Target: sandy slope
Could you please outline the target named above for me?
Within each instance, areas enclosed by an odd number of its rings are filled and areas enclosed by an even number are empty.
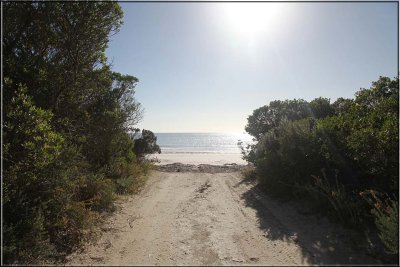
[[[251,184],[241,180],[239,172],[212,173],[196,172],[164,172],[154,171],[150,178],[146,187],[140,194],[118,202],[118,211],[108,219],[102,229],[102,235],[96,243],[87,245],[83,252],[71,255],[68,264],[77,265],[236,265],[292,265],[373,263],[374,261],[366,256],[353,253],[346,244],[346,235],[341,231],[340,239],[338,235],[339,231],[325,221],[318,220],[317,217],[301,215],[287,205],[275,202],[263,195]]]

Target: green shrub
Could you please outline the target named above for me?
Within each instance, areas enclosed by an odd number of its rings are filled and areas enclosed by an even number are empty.
[[[379,236],[386,248],[389,253],[395,254],[399,254],[399,201],[389,200],[384,209],[378,208],[372,210],[372,214],[375,216],[375,220],[376,226],[379,231]]]
[[[311,115],[312,117],[317,119],[324,118],[330,116],[332,116],[335,112],[333,105],[330,104],[330,99],[320,97],[311,101],[309,104],[312,113]]]
[[[141,159],[145,157],[145,155],[155,153],[161,153],[161,151],[160,147],[156,144],[157,138],[154,134],[154,133],[148,130],[143,129],[141,133],[141,137],[137,139],[135,139],[134,144],[134,151],[137,157]]]
[[[252,115],[247,118],[248,122],[245,128],[246,131],[251,135],[258,141],[262,138],[263,135],[278,126],[282,123],[286,121],[291,121],[300,120],[312,116],[312,112],[308,102],[302,99],[295,99],[291,100],[279,101],[281,100],[272,101],[268,104],[253,111]]]
[[[3,185],[4,191],[3,205],[4,225],[4,258],[6,263],[16,260],[27,260],[34,257],[39,258],[48,255],[52,248],[48,241],[47,229],[45,223],[47,216],[47,203],[51,197],[54,184],[59,182],[51,175],[53,166],[60,156],[64,139],[54,131],[50,123],[53,115],[50,111],[43,110],[35,106],[31,98],[27,95],[25,87],[21,86],[9,105],[10,109],[5,117],[4,134],[5,147],[4,152],[4,181]]]
[[[370,211],[373,217],[376,226],[378,230],[378,234],[380,239],[384,245],[388,253],[393,254],[399,254],[399,216],[398,209],[399,205],[398,200],[394,200],[389,197],[388,194],[382,193],[371,189],[369,190],[365,190],[359,194],[369,203],[372,208]]]
[[[142,116],[142,108],[134,96],[137,77],[112,72],[105,53],[110,34],[117,33],[122,23],[122,9],[116,2],[74,3],[55,2],[50,4],[43,2],[7,2],[2,5],[5,17],[3,42],[4,48],[4,98],[3,197],[3,238],[4,263],[38,264],[47,259],[55,260],[74,250],[88,233],[90,229],[99,220],[101,212],[112,210],[116,191],[135,192],[142,187],[145,180],[141,175],[149,169],[147,165],[137,161],[134,151],[134,143],[129,135]],[[71,39],[80,40],[73,45],[68,44]],[[154,141],[150,146],[156,148]],[[65,24],[65,20],[74,22]]]
[[[371,211],[375,218],[375,222],[378,230],[379,230],[379,236],[381,240],[385,246],[388,252],[392,254],[399,254],[399,211],[398,213],[399,202],[392,200],[388,200],[385,207],[383,209],[379,207],[376,208]]]
[[[123,175],[115,176],[114,180],[113,180],[116,187],[116,191],[120,194],[137,193],[144,185],[146,181],[146,176],[149,171],[153,166],[150,162],[146,161],[139,162],[133,162],[129,164],[122,165],[124,170]]]
[[[335,167],[344,171],[347,167],[346,176],[357,176],[357,181],[360,191],[370,188],[373,188],[393,194],[398,192],[398,155],[399,134],[398,130],[399,126],[398,101],[399,96],[398,87],[398,78],[392,80],[382,76],[370,89],[363,89],[357,92],[355,100],[347,103],[346,112],[341,112],[338,116],[331,117],[318,121],[318,126],[325,135],[325,139],[330,142],[331,151],[336,151],[336,159],[338,163],[342,157],[340,165]]]
[[[96,176],[92,175],[85,178],[85,180],[79,187],[78,199],[84,203],[86,207],[92,210],[97,211],[104,211],[113,209],[113,202],[115,199],[115,187],[111,179],[106,179],[101,176]]]
[[[340,98],[330,105],[328,99],[318,98],[309,103],[296,100],[276,101],[255,110],[248,120],[246,131],[253,136],[256,143],[241,149],[245,159],[254,164],[259,182],[267,192],[279,198],[311,200],[318,205],[319,210],[346,225],[368,233],[378,232],[381,239],[390,253],[398,253],[398,201],[389,196],[398,196],[399,170],[399,78],[380,77],[369,89],[362,89],[356,93],[354,100]],[[372,214],[367,204],[358,193],[367,191],[382,192],[381,200],[375,200]]]
[[[97,212],[93,211],[86,207],[86,203],[76,201],[72,201],[65,204],[62,211],[59,212],[57,217],[52,219],[52,224],[49,228],[49,231],[52,236],[52,243],[56,245],[59,255],[60,256],[64,256],[70,253],[80,245],[86,235],[89,233],[88,230],[99,222],[99,215]]]
[[[49,234],[45,226],[45,218],[41,209],[38,209],[34,212],[35,216],[30,215],[29,217],[25,215],[28,221],[19,221],[15,223],[10,223],[10,220],[4,221],[3,226],[3,236],[4,240],[3,253],[3,261],[8,263],[23,264],[27,262],[33,262],[44,261],[50,259],[55,259],[56,251],[54,244],[50,240]],[[22,233],[21,229],[26,229]]]
[[[327,177],[325,170],[322,170],[322,177],[313,175],[314,183],[310,185],[306,185],[304,188],[309,192],[310,196],[319,202],[319,206],[333,218],[336,219],[349,226],[355,227],[359,227],[360,223],[362,223],[364,218],[363,214],[364,210],[361,199],[357,198],[357,194],[355,194],[338,181],[337,172],[335,176],[334,182],[330,182]]]
[[[320,158],[318,152],[318,142],[313,124],[313,119],[304,119],[297,121],[284,123],[265,134],[255,148],[256,165],[256,172],[260,182],[266,190],[278,196],[285,198],[289,198],[293,197],[292,191],[296,189],[296,184],[308,184],[312,182],[311,174],[316,173],[320,167]]]

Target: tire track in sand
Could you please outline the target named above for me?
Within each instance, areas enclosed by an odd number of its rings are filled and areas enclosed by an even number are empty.
[[[322,264],[340,264],[364,262],[371,262],[370,258],[341,249],[330,250],[328,245],[324,245],[322,235],[334,231],[312,217],[303,218],[290,208],[260,195],[253,185],[242,181],[239,172],[209,173],[199,172],[164,172],[154,171],[150,177],[146,186],[140,194],[122,199],[117,204],[117,211],[106,220],[102,228],[100,238],[95,242],[87,244],[82,252],[70,255],[67,265],[299,265]]]

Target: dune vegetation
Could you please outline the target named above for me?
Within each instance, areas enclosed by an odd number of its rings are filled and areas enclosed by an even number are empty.
[[[3,239],[3,260],[4,264],[17,263],[37,263],[46,260],[57,260],[74,250],[85,238],[91,227],[99,221],[102,213],[113,209],[113,201],[117,194],[135,192],[144,184],[144,176],[151,166],[143,160],[143,155],[159,148],[155,143],[156,139],[152,132],[144,130],[141,138],[135,141],[136,125],[142,116],[142,107],[134,98],[135,87],[139,80],[135,77],[113,72],[104,52],[110,36],[118,32],[122,24],[123,13],[117,2],[23,2],[6,2],[2,4],[4,17],[3,46],[4,81],[3,86]]]
[[[317,212],[325,214],[335,221],[364,233],[373,248],[379,243],[383,244],[387,253],[398,255],[398,231],[399,141],[398,137],[399,131],[399,78],[380,77],[369,89],[362,89],[357,92],[354,99],[338,98],[333,104],[327,98],[317,98],[309,102],[299,99],[271,102],[267,105],[257,109],[249,116],[246,131],[254,137],[255,143],[246,147],[242,146],[243,157],[255,166],[255,171],[247,174],[257,177],[260,185],[269,194],[281,199],[307,202]],[[379,238],[374,239],[372,234],[377,234]]]

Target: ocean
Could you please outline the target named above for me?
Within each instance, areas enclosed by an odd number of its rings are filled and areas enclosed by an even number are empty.
[[[243,141],[245,143],[252,143],[252,138],[250,135],[242,133],[155,133],[157,137],[157,144],[160,146],[162,153],[171,154],[206,154],[210,153],[215,154],[240,154],[240,150],[237,144],[239,140]]]

